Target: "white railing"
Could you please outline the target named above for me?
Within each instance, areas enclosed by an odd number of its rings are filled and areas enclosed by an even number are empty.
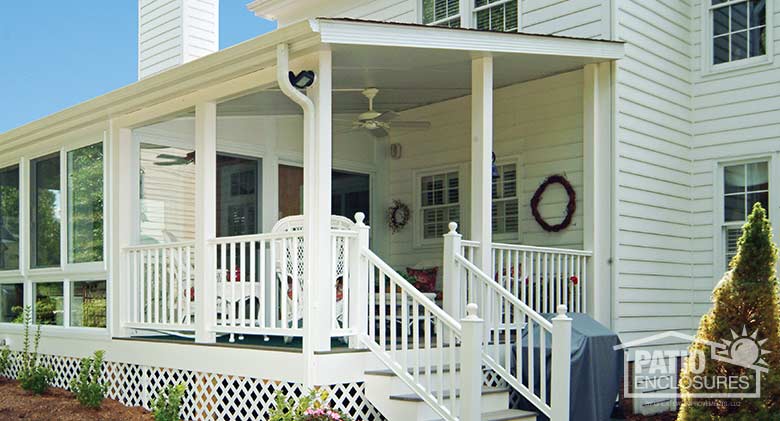
[[[445,420],[469,419],[469,414],[479,413],[479,399],[481,392],[481,364],[478,351],[481,347],[481,321],[476,316],[476,308],[472,307],[468,318],[463,321],[477,322],[464,331],[462,325],[412,285],[366,247],[361,253],[368,279],[368,317],[369,321],[367,335],[364,340],[367,347],[411,389]],[[460,379],[456,374],[456,364],[460,362]]]
[[[519,246],[494,245],[493,276],[488,275],[473,263],[479,245],[470,241],[464,245],[455,223],[450,223],[450,233],[445,235],[443,276],[446,309],[457,317],[463,313],[468,303],[476,303],[483,311],[484,320],[482,361],[553,421],[567,421],[569,417],[569,400],[571,321],[566,315],[563,295],[575,294],[551,281],[570,274],[584,274],[584,267],[574,271],[571,266],[562,265],[552,268],[534,262],[545,262],[543,255],[576,256],[582,261],[589,253],[575,251],[568,255],[561,250]],[[539,313],[546,308],[559,315],[550,321]],[[547,379],[548,368],[551,374],[549,384]],[[550,295],[551,291],[561,293]]]
[[[214,249],[216,273],[216,292],[212,298],[216,303],[216,325],[213,330],[218,333],[296,336],[302,336],[303,294],[303,231],[223,237],[208,241]]]
[[[587,294],[588,288],[587,269],[592,253],[588,251],[519,245],[493,243],[491,253],[491,272],[493,279],[515,296],[539,313],[553,313],[560,304],[566,305],[570,312],[587,313]],[[474,257],[480,246],[478,242],[461,240],[460,254],[469,261],[476,264]]]
[[[354,270],[350,270],[351,247],[355,247],[359,232],[346,230],[332,229],[331,234],[331,275],[328,279],[332,280],[333,284],[331,289],[332,293],[330,298],[331,304],[332,336],[348,336],[355,333],[349,321],[353,319],[351,302],[355,294],[352,287]]]
[[[132,246],[124,249],[130,285],[130,319],[124,323],[125,327],[166,331],[190,331],[194,329],[194,310],[192,289],[194,269],[193,264],[194,242],[178,242],[178,243]]]

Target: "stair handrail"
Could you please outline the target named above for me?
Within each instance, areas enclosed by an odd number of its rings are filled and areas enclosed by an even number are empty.
[[[494,336],[492,346],[483,346],[483,362],[494,371],[510,385],[553,421],[569,421],[571,319],[566,316],[566,305],[558,305],[558,316],[551,322],[522,301],[462,255],[460,247],[454,247],[450,255],[445,255],[445,259],[452,258],[455,267],[448,270],[448,277],[444,280],[460,284],[457,289],[468,302],[478,302],[485,313],[484,344],[490,343],[490,335]],[[533,327],[534,323],[539,326],[539,391],[538,395],[535,390],[534,351],[534,342]],[[548,332],[551,336],[552,366],[551,391],[547,393],[546,374],[546,346]],[[521,335],[524,328],[527,332],[527,384],[523,384],[522,363],[523,359]],[[510,343],[513,328],[516,339],[514,352]],[[515,353],[515,372],[512,374],[511,352]],[[503,329],[503,361],[502,363],[500,344]],[[545,350],[544,358],[540,358],[542,350]],[[479,285],[474,285],[474,280],[478,281]],[[445,254],[448,249],[445,245]]]
[[[477,305],[469,305],[469,315],[462,321],[470,327],[464,331],[463,325],[422,293],[367,247],[363,247],[360,254],[366,263],[365,272],[369,281],[369,309],[370,329],[362,338],[364,345],[378,357],[385,365],[442,418],[449,421],[471,421],[475,414],[479,414],[482,379],[482,367],[479,350],[483,347],[481,338],[482,320],[476,317]],[[400,291],[401,305],[401,350],[397,353],[395,336],[397,291]],[[390,338],[391,350],[385,349],[385,313],[388,296],[389,295],[391,314],[389,318],[391,331]],[[430,326],[432,322],[436,327],[436,347],[437,357],[433,357],[434,351]],[[428,354],[421,359],[419,342],[421,336]],[[459,383],[456,376],[456,361],[461,363],[461,374]],[[382,279],[377,297],[373,297],[377,279]],[[413,353],[417,364],[408,364],[408,353]],[[374,315],[376,311],[380,312],[378,330],[374,323]],[[407,330],[411,330],[413,346],[408,346]],[[420,332],[420,309],[423,314],[424,332]],[[449,353],[449,369],[445,371],[445,352]],[[460,359],[456,355],[456,349],[462,344]],[[392,288],[387,295],[384,290],[386,283]],[[449,401],[445,400],[445,391],[449,391]],[[409,312],[414,313],[414,317],[409,319]]]

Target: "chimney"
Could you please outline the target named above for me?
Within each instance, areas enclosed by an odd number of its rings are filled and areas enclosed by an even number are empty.
[[[219,47],[219,0],[139,0],[138,73],[140,79],[191,61],[217,51]]]

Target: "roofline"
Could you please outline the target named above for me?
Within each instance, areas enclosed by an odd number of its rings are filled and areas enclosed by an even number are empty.
[[[445,28],[413,24],[404,24],[337,18],[320,18],[290,25],[143,79],[121,88],[0,134],[0,152],[21,144],[58,136],[72,131],[106,122],[111,119],[197,91],[207,85],[220,83],[276,65],[276,44],[287,43],[292,54],[310,51],[320,43],[436,49],[473,52],[563,56],[592,58],[594,62],[620,59],[624,53],[623,43],[619,42],[534,34],[496,32]]]
[[[315,31],[319,32],[323,43],[338,44],[422,48],[470,51],[476,52],[566,56],[571,57],[589,57],[599,61],[608,61],[621,59],[624,55],[624,42],[517,32],[500,32],[480,30],[451,28],[416,24],[384,22],[343,18],[317,18]]]

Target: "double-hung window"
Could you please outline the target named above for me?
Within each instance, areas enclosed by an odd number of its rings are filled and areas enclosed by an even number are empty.
[[[519,210],[517,190],[517,166],[514,162],[510,164],[498,165],[496,169],[497,174],[494,174],[492,185],[492,228],[493,234],[499,237],[514,237],[518,234],[519,220]]]
[[[460,218],[460,187],[458,170],[424,176],[420,178],[420,201],[421,239],[426,240],[438,239],[448,232],[448,222],[459,222]]]
[[[463,27],[475,29],[506,32],[519,30],[519,15],[518,0],[422,0],[422,23],[428,25],[442,26],[454,28]]]
[[[754,204],[758,202],[769,212],[769,167],[767,161],[749,163],[724,166],[723,171],[723,213],[722,230],[724,242],[725,260],[726,267],[737,251],[737,241],[742,233],[742,226],[746,221]]]
[[[767,33],[767,0],[709,0],[709,20],[711,27],[711,64],[717,65],[766,55],[768,38]]]

